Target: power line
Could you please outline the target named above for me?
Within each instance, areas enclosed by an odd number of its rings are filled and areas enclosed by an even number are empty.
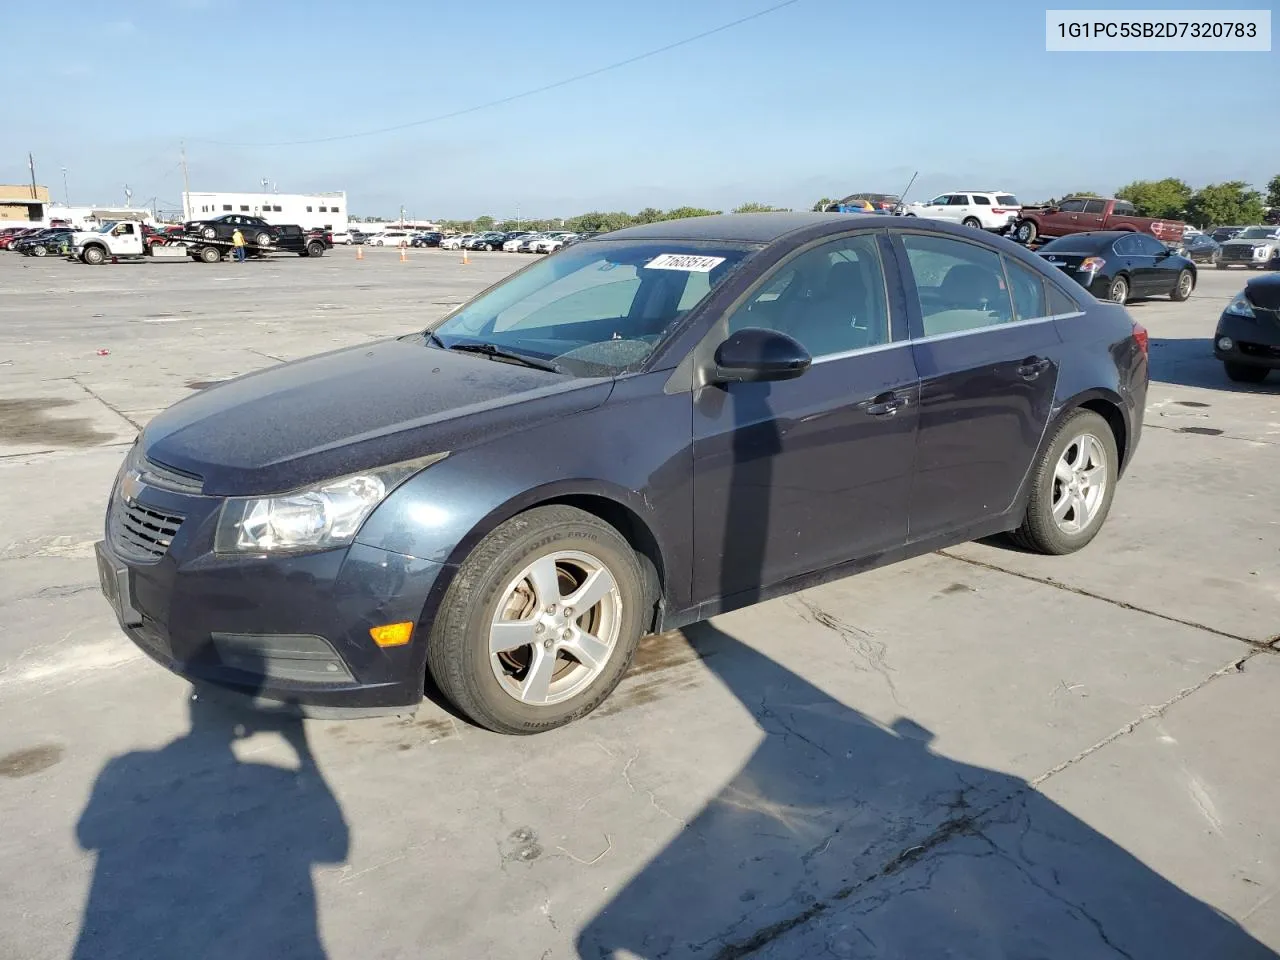
[[[544,85],[536,88],[444,114],[406,123],[364,131],[316,138],[271,142],[232,142],[193,137],[187,138],[193,141],[212,145],[242,147],[275,147],[317,144],[384,134],[451,119],[546,92],[644,60],[728,30],[795,4],[802,0],[784,0],[767,8],[702,32],[614,63]]]

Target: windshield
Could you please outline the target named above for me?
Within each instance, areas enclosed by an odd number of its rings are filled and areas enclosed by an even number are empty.
[[[108,233],[116,226],[117,222],[115,221],[107,221],[98,228],[96,232],[102,234]]]
[[[1280,232],[1280,228],[1257,226],[1246,228],[1244,231],[1237,235],[1237,239],[1268,239],[1275,238]]]
[[[460,308],[430,330],[446,348],[469,343],[487,343],[516,354],[554,363],[563,372],[581,376],[607,376],[638,368],[682,319],[759,245],[721,242],[674,241],[600,241],[581,243],[542,260]]]

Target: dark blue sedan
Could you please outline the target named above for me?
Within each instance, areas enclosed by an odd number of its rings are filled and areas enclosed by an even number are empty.
[[[1118,305],[1100,302],[1021,245],[955,225],[882,216],[769,213],[665,221],[608,233],[534,262],[423,330],[237,377],[182,401],[150,421],[114,483],[98,558],[102,586],[126,633],[156,661],[186,677],[321,715],[413,711],[429,677],[457,708],[483,726],[509,733],[541,732],[581,717],[603,702],[629,668],[641,636],[964,541],[1006,532],[1031,551],[1066,555],[1096,536],[1140,436],[1148,378],[1147,333]]]

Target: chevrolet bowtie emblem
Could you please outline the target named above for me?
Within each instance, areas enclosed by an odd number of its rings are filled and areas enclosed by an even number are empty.
[[[136,469],[129,469],[121,480],[121,494],[126,503],[133,505],[144,488],[140,474]]]

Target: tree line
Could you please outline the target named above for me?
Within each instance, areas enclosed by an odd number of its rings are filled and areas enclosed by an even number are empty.
[[[1280,207],[1280,173],[1268,181],[1266,195],[1240,180],[1206,185],[1197,190],[1178,178],[1133,181],[1115,192],[1115,197],[1132,202],[1142,216],[1181,220],[1202,228],[1222,224],[1255,224],[1262,221],[1267,208]],[[484,215],[468,220],[445,220],[440,222],[442,229],[452,232],[514,231],[519,230],[541,231],[562,229],[577,232],[605,232],[659,221],[718,214],[724,211],[682,205],[668,210],[647,207],[634,214],[624,211],[593,211],[566,218],[500,218]],[[733,213],[788,211],[792,209],[750,201],[734,208]],[[837,201],[824,196],[812,205],[811,210],[820,212]],[[1062,196],[1097,196],[1096,191],[1072,191]],[[1050,198],[1045,204],[1057,203],[1058,199]],[[373,222],[383,218],[365,218]]]

